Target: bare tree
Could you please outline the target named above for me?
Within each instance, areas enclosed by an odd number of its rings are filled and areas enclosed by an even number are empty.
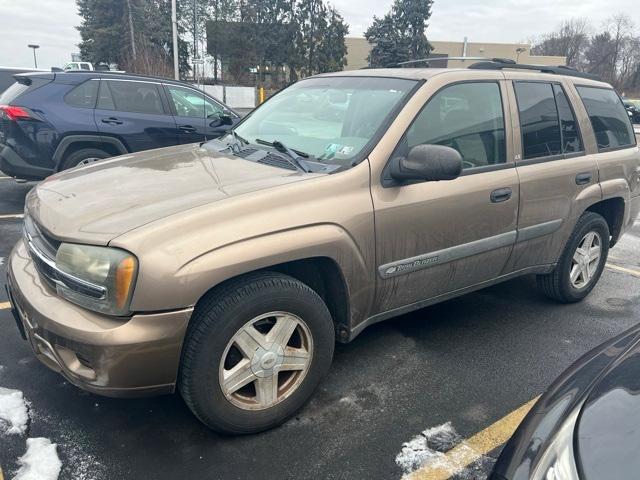
[[[602,24],[600,29],[595,32],[585,19],[572,19],[564,22],[554,31],[533,40],[532,54],[539,55],[558,55],[567,57],[567,65],[595,74],[614,85],[619,91],[640,95],[640,35],[635,34],[635,27],[629,16],[625,14],[619,14],[611,17]]]
[[[563,56],[567,58],[567,65],[577,68],[582,66],[584,52],[589,43],[589,25],[587,20],[583,18],[575,18],[563,22],[558,29],[553,32],[544,35],[531,47],[531,53],[535,55],[546,55]]]

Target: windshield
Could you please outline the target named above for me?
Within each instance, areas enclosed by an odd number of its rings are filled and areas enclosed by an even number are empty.
[[[251,144],[264,144],[268,142],[278,142],[303,155],[311,161],[326,163],[348,167],[361,158],[367,144],[376,138],[378,131],[394,110],[410,92],[417,82],[413,80],[369,77],[327,77],[303,80],[275,95],[235,129],[235,134]]]

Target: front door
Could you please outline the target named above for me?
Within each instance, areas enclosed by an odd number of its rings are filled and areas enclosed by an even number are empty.
[[[498,277],[502,274],[515,242],[519,191],[519,184],[514,164],[506,154],[512,148],[505,122],[507,106],[505,81],[497,79],[489,81],[467,81],[441,86],[427,101],[402,138],[393,155],[406,155],[412,147],[422,144],[436,144],[452,147],[462,154],[464,168],[462,176],[452,181],[425,182],[408,185],[383,186],[372,180],[372,194],[374,202],[378,275],[376,312],[393,310],[439,296]],[[438,79],[434,78],[433,83],[436,89]]]
[[[167,95],[172,105],[180,142],[184,144],[193,143],[219,137],[229,129],[231,125],[225,123],[222,118],[224,115],[235,117],[232,113],[225,110],[223,106],[207,97],[201,92],[194,89],[170,84],[165,84]]]

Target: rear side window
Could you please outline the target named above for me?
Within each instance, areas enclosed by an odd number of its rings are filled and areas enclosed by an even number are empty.
[[[594,87],[576,86],[581,97],[591,121],[599,151],[603,151],[634,146],[636,142],[632,126],[625,108],[620,98],[614,90]]]
[[[553,89],[551,83],[516,82],[514,86],[516,94],[520,119],[523,149],[523,159],[528,159],[560,155],[562,150],[559,118]]]
[[[70,105],[78,107],[89,108],[93,108],[95,107],[99,81],[89,80],[75,87],[65,95],[65,102]]]
[[[164,114],[159,90],[156,84],[146,82],[109,80],[102,82],[108,85],[115,107],[117,111],[142,113],[151,114]]]
[[[505,128],[502,100],[499,84],[491,82],[469,82],[449,86],[436,93],[428,102],[408,130],[403,143],[404,155],[413,147],[422,144],[434,144],[447,146],[456,149],[462,156],[464,169],[500,164],[506,163]]]
[[[560,123],[560,129],[562,144],[562,153],[568,154],[581,152],[584,150],[578,124],[573,111],[562,87],[557,84],[553,84],[553,88],[556,100]]]

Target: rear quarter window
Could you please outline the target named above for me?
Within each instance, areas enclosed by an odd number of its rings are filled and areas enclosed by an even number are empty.
[[[605,151],[631,147],[637,145],[632,125],[623,103],[615,91],[610,89],[594,87],[576,86],[589,116],[595,135],[599,151]]]
[[[77,107],[88,108],[94,108],[95,106],[99,82],[94,80],[88,80],[74,88],[66,94],[64,99],[67,104]]]

